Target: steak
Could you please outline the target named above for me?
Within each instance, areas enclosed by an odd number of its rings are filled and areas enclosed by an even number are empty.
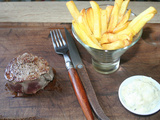
[[[4,73],[5,78],[8,82],[8,86],[11,90],[20,94],[34,94],[41,89],[43,89],[49,82],[53,80],[54,74],[52,69],[49,65],[47,61],[41,57],[39,57],[29,53],[25,53],[23,54],[18,56],[11,61],[8,65],[5,70],[5,75]]]

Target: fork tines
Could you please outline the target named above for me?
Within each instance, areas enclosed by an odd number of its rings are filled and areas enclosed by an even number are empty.
[[[66,43],[61,33],[60,29],[55,29],[57,30],[50,31],[51,36],[54,47],[57,47],[55,46],[60,47],[66,45]],[[53,36],[54,36],[54,37],[53,38]]]

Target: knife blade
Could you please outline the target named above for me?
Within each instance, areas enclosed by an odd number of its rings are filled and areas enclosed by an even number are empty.
[[[97,98],[95,92],[88,75],[87,72],[87,71],[82,61],[77,48],[75,43],[71,35],[67,29],[65,28],[64,28],[65,30],[66,38],[68,45],[68,47],[70,52],[70,56],[72,60],[74,66],[77,71],[79,76],[86,91],[88,99],[92,108],[94,112],[98,118],[98,119],[105,120],[109,120],[109,119],[105,114],[99,103]]]

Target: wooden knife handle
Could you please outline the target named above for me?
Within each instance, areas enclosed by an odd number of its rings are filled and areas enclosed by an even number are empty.
[[[78,75],[76,70],[74,68],[70,68],[68,71],[69,77],[74,90],[77,98],[84,114],[87,119],[88,120],[92,120],[94,119],[90,105],[85,91],[81,81]]]
[[[84,65],[81,65],[81,67],[78,67],[77,65],[76,69],[80,78],[81,78],[82,84],[83,84],[87,94],[87,96],[93,111],[94,111],[95,115],[97,116],[99,120],[110,120],[106,115],[100,105],[95,92],[91,82],[87,73],[87,71]]]

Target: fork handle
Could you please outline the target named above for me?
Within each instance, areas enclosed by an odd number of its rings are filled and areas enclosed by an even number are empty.
[[[94,120],[94,119],[90,105],[86,94],[84,88],[80,79],[77,73],[76,69],[72,68],[68,69],[68,72],[71,83],[75,92],[77,98],[84,114],[86,116],[87,120]]]

